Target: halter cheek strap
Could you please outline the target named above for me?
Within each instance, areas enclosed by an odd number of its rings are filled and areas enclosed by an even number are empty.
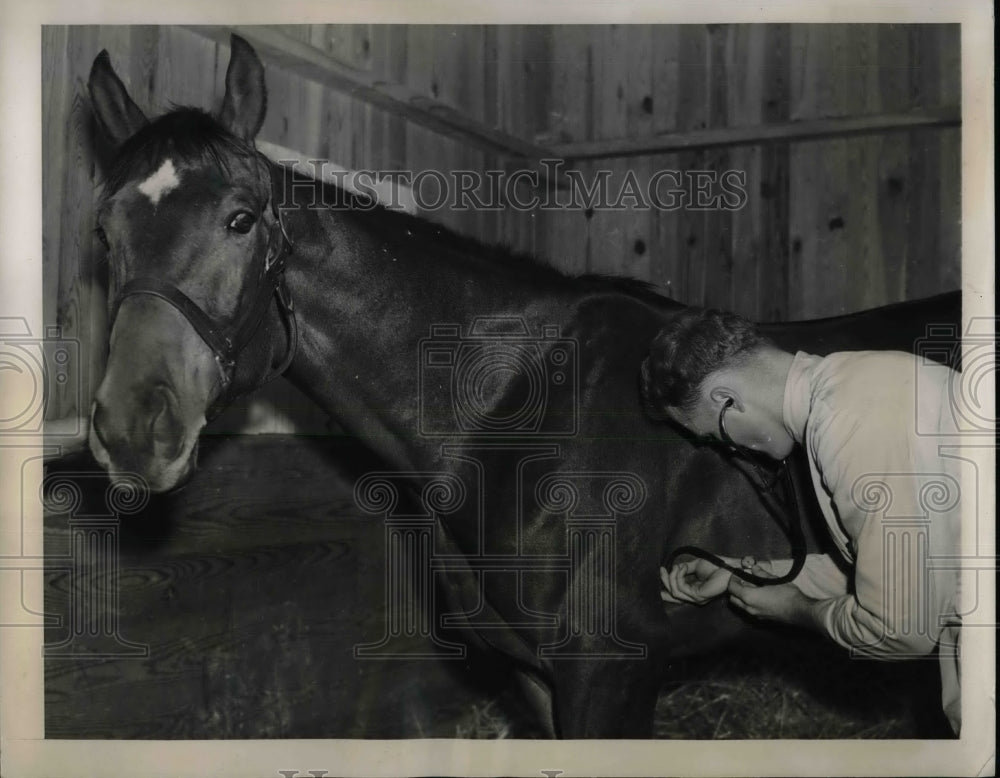
[[[110,314],[109,324],[113,325],[121,305],[128,297],[138,295],[147,295],[156,297],[168,303],[178,310],[213,352],[221,372],[224,387],[228,387],[234,367],[237,350],[233,341],[203,310],[178,288],[173,285],[154,277],[140,277],[132,280],[123,287]]]

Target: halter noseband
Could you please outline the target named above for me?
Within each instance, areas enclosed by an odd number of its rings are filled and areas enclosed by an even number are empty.
[[[238,358],[254,336],[266,313],[273,294],[287,331],[288,350],[282,364],[261,383],[266,383],[285,372],[296,354],[298,333],[293,304],[285,283],[284,273],[286,258],[294,249],[272,194],[271,207],[277,224],[272,225],[263,266],[259,273],[251,305],[238,316],[235,322],[229,325],[215,321],[196,303],[176,286],[159,278],[148,276],[133,279],[124,285],[112,305],[109,318],[109,329],[113,326],[120,308],[126,298],[136,295],[149,295],[163,300],[177,309],[212,351],[222,378],[222,392],[208,412],[209,419],[218,413],[234,380]]]

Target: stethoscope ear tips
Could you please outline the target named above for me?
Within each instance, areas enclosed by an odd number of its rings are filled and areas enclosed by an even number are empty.
[[[737,446],[729,435],[726,429],[725,422],[725,415],[727,410],[735,405],[735,399],[729,396],[725,401],[719,415],[718,422],[719,436],[724,443],[731,448]]]

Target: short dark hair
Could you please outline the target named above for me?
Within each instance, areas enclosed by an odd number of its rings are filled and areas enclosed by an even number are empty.
[[[687,308],[673,316],[652,341],[648,355],[641,365],[640,386],[646,413],[653,418],[665,420],[667,408],[676,408],[689,412],[697,405],[701,385],[708,376],[725,367],[734,367],[744,362],[753,351],[770,343],[750,321],[734,313],[715,309]]]

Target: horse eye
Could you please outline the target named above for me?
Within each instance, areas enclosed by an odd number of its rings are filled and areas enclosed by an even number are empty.
[[[253,214],[247,211],[240,211],[233,215],[227,225],[227,229],[242,234],[246,234],[251,230],[256,220]]]
[[[94,231],[96,236],[106,250],[110,250],[110,245],[105,230],[101,226],[97,226]]]

